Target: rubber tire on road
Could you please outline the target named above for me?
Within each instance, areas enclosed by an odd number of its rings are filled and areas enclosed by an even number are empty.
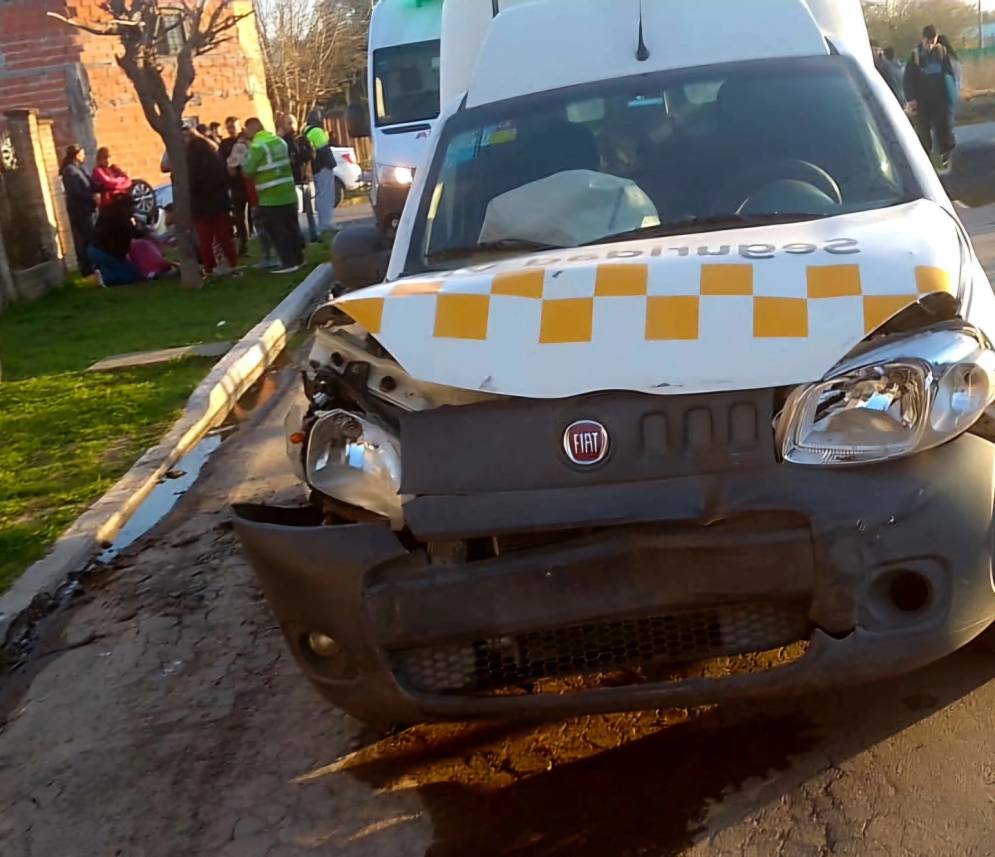
[[[335,207],[338,207],[341,203],[345,194],[345,188],[343,182],[337,178],[335,180]]]

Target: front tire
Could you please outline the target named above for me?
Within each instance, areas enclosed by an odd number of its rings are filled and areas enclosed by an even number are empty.
[[[339,207],[345,196],[345,188],[343,183],[340,179],[336,177],[335,182],[335,207]]]

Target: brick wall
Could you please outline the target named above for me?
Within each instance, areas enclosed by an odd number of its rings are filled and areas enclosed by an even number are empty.
[[[116,65],[117,40],[83,33],[45,16],[47,11],[59,12],[86,24],[104,19],[97,0],[0,0],[0,111],[21,107],[34,107],[42,115],[53,119],[56,143],[61,148],[71,142],[80,142],[92,157],[97,146],[110,147],[114,161],[134,178],[143,178],[155,185],[163,181],[158,168],[162,149],[161,140],[148,125],[131,84]],[[197,77],[187,114],[207,123],[233,115],[243,118],[256,115],[269,125],[272,121],[255,22],[251,18],[241,23],[233,39],[197,61]],[[235,2],[237,12],[252,8],[249,0]],[[164,59],[168,75],[172,61]]]
[[[58,0],[0,0],[0,115],[9,109],[34,108],[44,115],[54,119],[62,137],[73,136],[73,121],[70,111],[68,80],[75,76],[75,69],[80,57],[80,47],[73,31],[46,16],[47,11],[65,13],[65,3]]]
[[[83,62],[87,71],[91,96],[94,106],[94,128],[97,145],[110,147],[114,161],[134,178],[143,177],[154,186],[162,181],[159,165],[162,152],[162,141],[148,125],[133,88],[114,61],[116,47],[115,40],[82,34]],[[265,78],[259,54],[258,34],[253,20],[245,20],[234,38],[197,60],[197,77],[192,90],[193,95],[186,114],[208,125],[212,121],[222,122],[229,114],[244,118],[257,115],[265,122],[271,122],[272,116],[265,90]],[[79,19],[100,19],[96,0],[75,0]],[[170,83],[173,61],[167,58],[164,62]],[[236,2],[236,10],[251,9],[251,2]]]

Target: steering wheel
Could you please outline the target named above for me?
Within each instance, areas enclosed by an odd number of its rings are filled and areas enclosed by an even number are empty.
[[[799,159],[786,158],[758,163],[748,167],[733,180],[735,194],[733,198],[739,200],[735,210],[739,214],[754,195],[773,182],[787,180],[801,181],[818,189],[838,205],[843,203],[842,193],[838,183],[826,170],[810,162]]]

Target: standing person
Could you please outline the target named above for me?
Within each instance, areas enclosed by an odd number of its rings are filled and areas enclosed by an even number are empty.
[[[215,122],[210,122],[209,127],[208,136],[215,144],[220,146],[223,139],[221,132],[221,123]]]
[[[99,207],[103,209],[118,197],[128,195],[132,187],[132,181],[123,170],[116,165],[111,163],[111,156],[108,147],[100,147],[97,152],[96,165],[93,172],[93,183],[99,194]]]
[[[951,94],[957,96],[953,98],[955,106],[959,100],[963,81],[963,71],[959,56],[946,35],[940,34],[938,37],[938,43],[946,49],[950,62],[953,73],[954,88]]]
[[[191,212],[200,250],[201,262],[206,275],[211,277],[216,267],[215,245],[219,246],[231,269],[238,268],[238,256],[233,239],[233,231],[230,213],[229,175],[213,143],[197,132],[187,129],[187,151],[191,200]]]
[[[264,269],[278,267],[281,263],[273,260],[273,245],[270,237],[259,214],[259,198],[252,179],[244,175],[242,167],[248,154],[250,141],[244,129],[238,137],[226,162],[229,174],[233,176],[240,175],[246,197],[249,214],[249,228],[255,227],[264,259],[255,267]]]
[[[265,129],[259,119],[253,118],[246,122],[245,129],[251,140],[248,153],[243,164],[243,173],[253,180],[259,197],[261,217],[280,258],[282,266],[276,273],[291,273],[302,267],[303,259],[298,219],[297,194],[287,145],[281,138]]]
[[[233,220],[239,244],[238,249],[240,256],[247,255],[247,244],[250,231],[248,198],[245,181],[240,164],[243,158],[237,159],[236,166],[232,167],[232,153],[241,136],[241,129],[239,119],[230,115],[225,121],[226,137],[219,143],[219,154],[229,167],[229,190]]]
[[[306,217],[311,242],[318,242],[319,238],[313,203],[313,198],[310,171],[314,156],[314,152],[309,140],[304,136],[298,134],[296,117],[287,113],[283,118],[281,136],[288,147],[294,179],[298,193],[299,203]]]
[[[936,28],[930,24],[923,29],[922,41],[911,54],[905,70],[904,87],[909,109],[912,113],[915,126],[921,142],[927,153],[932,154],[935,136],[942,166],[948,165],[951,153],[956,146],[956,140],[953,129],[953,101],[946,77],[955,75],[947,50],[939,43]]]
[[[902,70],[895,60],[894,49],[889,46],[882,49],[875,49],[875,67],[894,94],[900,105],[904,108],[906,104],[903,88]]]
[[[97,192],[90,177],[84,168],[85,152],[80,146],[74,144],[67,147],[61,165],[60,173],[65,193],[66,203],[80,272],[85,278],[94,274],[94,267],[88,256],[88,249],[92,240],[96,207],[95,196]]]
[[[315,204],[317,211],[318,227],[321,234],[334,230],[335,188],[334,170],[336,163],[331,147],[329,135],[323,126],[323,116],[321,111],[316,109],[308,115],[308,124],[303,133],[314,151],[312,166],[315,188]]]

